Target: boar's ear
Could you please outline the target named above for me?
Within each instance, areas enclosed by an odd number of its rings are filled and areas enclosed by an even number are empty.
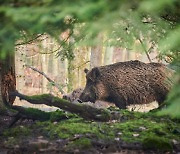
[[[86,75],[88,71],[89,71],[86,67],[84,70],[84,71]]]
[[[92,69],[91,74],[93,79],[96,79],[99,75],[100,77],[100,72],[98,67],[96,67]]]

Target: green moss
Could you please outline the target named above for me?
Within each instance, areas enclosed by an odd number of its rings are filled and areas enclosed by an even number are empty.
[[[46,135],[48,131],[48,133],[49,137],[53,138],[57,137],[65,139],[66,138],[70,138],[77,134],[93,134],[98,137],[101,138],[110,138],[114,135],[109,126],[103,123],[99,125],[99,123],[93,123],[84,121],[80,118],[75,118],[73,119],[72,119],[60,122],[55,125],[52,123],[46,122],[43,124],[47,127],[44,128],[44,132]],[[101,130],[105,131],[108,134],[105,134],[101,133]]]
[[[41,123],[42,127],[43,130],[46,135],[47,133],[49,137],[54,138],[58,137],[59,138],[64,138],[64,139],[73,137],[77,134],[92,134],[98,139],[108,140],[111,141],[118,137],[127,142],[138,142],[142,143],[144,140],[150,136],[154,137],[158,137],[162,139],[168,139],[166,140],[170,141],[173,139],[180,141],[180,140],[179,136],[175,133],[173,132],[177,132],[178,128],[180,125],[179,123],[175,123],[169,119],[166,118],[164,119],[158,117],[153,115],[151,118],[150,114],[146,115],[145,113],[140,113],[125,111],[120,111],[124,114],[123,116],[127,117],[126,121],[122,122],[111,123],[107,123],[101,122],[102,123],[94,122],[88,122],[84,120],[81,118],[72,118],[68,120],[59,122],[55,126],[53,123],[49,122]],[[133,134],[138,134],[138,136],[137,136]]]
[[[165,151],[172,151],[173,148],[168,139],[157,137],[147,137],[149,138],[145,138],[142,143],[143,143],[143,147],[146,149],[156,150]]]
[[[101,119],[103,121],[102,119],[104,119],[104,121],[107,121],[107,119],[109,119],[111,113],[107,110],[105,109],[103,109],[102,113],[100,115],[96,115],[96,116],[99,120],[98,116],[101,116]]]
[[[12,137],[8,137],[4,144],[5,144],[5,146],[10,148],[15,146],[18,142],[16,138]]]
[[[79,139],[78,139],[69,143],[66,148],[70,150],[79,149],[85,149],[86,150],[92,147],[91,140],[87,138],[81,138]]]
[[[28,97],[33,99],[34,100],[38,101],[39,100],[45,99],[49,97],[51,97],[51,95],[49,94],[41,94],[43,95],[38,95],[28,96]]]
[[[60,102],[69,103],[69,101],[58,97],[53,97],[53,101]]]
[[[137,119],[135,120],[129,120],[125,122],[121,123],[115,123],[114,126],[114,130],[118,133],[119,131],[123,135],[119,136],[125,141],[130,142],[142,142],[144,139],[149,137],[150,136],[155,137],[157,136],[163,139],[163,138],[167,138],[168,140],[175,139],[180,140],[180,138],[175,134],[173,134],[173,130],[180,126],[178,123],[178,125],[170,124],[170,122],[160,122],[160,118],[158,122],[152,121],[145,119]],[[134,137],[134,134],[138,134],[138,137]]]
[[[57,110],[53,112],[45,112],[38,109],[32,108],[28,108],[25,110],[25,114],[29,116],[30,117],[35,117],[35,118],[40,120],[43,121],[49,121],[47,120],[54,121],[59,121],[64,119],[68,119],[73,117],[77,117],[77,115],[66,112],[62,110]]]
[[[47,100],[52,98],[53,100],[50,101],[54,102],[52,101],[66,102],[70,102],[66,100],[58,97],[52,97],[52,95],[50,94],[42,94],[40,95],[26,96],[28,99],[31,99],[37,102],[40,101],[42,102],[44,100],[49,101]]]
[[[75,118],[78,117],[77,115],[66,112],[62,110],[56,110],[55,112],[51,112],[50,119],[50,121],[59,121],[65,119]]]
[[[26,136],[30,135],[31,131],[28,127],[20,126],[17,127],[5,130],[3,133],[3,136],[8,137],[13,137]]]
[[[40,120],[45,120],[43,121],[48,120],[49,120],[51,115],[51,113],[49,112],[45,112],[38,109],[32,108],[27,108],[25,112],[26,115],[30,117],[33,117],[31,116],[35,117]]]
[[[50,121],[41,122],[37,122],[37,123],[29,127],[17,127],[14,129],[9,129],[2,134],[7,137],[15,136],[13,137],[25,136],[32,135],[29,133],[27,133],[30,129],[35,134],[41,135],[51,139],[58,139],[56,138],[65,139],[73,139],[77,135],[81,135],[85,137],[72,141],[72,144],[68,143],[69,148],[74,147],[79,147],[75,144],[83,145],[81,148],[90,146],[90,142],[92,138],[98,140],[102,140],[106,142],[114,142],[118,138],[126,142],[137,142],[142,143],[145,148],[154,149],[156,148],[160,150],[167,150],[172,149],[171,142],[173,139],[180,142],[180,137],[179,133],[180,123],[171,119],[167,117],[160,117],[152,113],[145,113],[131,112],[123,110],[116,110],[116,112],[120,112],[124,118],[124,120],[115,122],[95,122],[87,121],[79,117],[60,110],[56,111],[57,112],[50,113]],[[51,122],[56,121],[62,116],[69,116],[67,120],[60,120],[60,122]],[[148,147],[148,143],[154,142],[158,145],[154,145],[154,147]],[[85,138],[87,134],[89,138]],[[28,130],[26,133],[26,128]],[[160,146],[159,141],[161,144]],[[152,140],[155,139],[155,141]]]

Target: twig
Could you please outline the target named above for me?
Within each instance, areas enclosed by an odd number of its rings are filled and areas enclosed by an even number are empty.
[[[31,66],[28,65],[24,65],[27,67],[32,69],[32,70],[37,72],[42,75],[54,86],[59,89],[62,94],[64,94],[65,93],[62,88],[59,88],[62,86],[58,84],[47,76],[45,73]]]
[[[87,61],[82,64],[74,68],[73,69],[73,70],[78,69],[84,65],[90,62],[91,61]]]
[[[140,41],[140,42],[144,50],[149,61],[150,62],[152,62],[148,52],[145,47],[144,44],[140,38],[137,39]]]
[[[66,39],[62,40],[62,41],[59,47],[56,49],[50,52],[40,52],[40,51],[37,53],[44,54],[51,54],[56,52],[62,47],[64,43],[66,43],[72,34],[71,32],[68,37]]]
[[[27,41],[15,44],[15,46],[18,46],[32,43],[33,41],[44,35],[45,34],[40,34],[38,35],[32,39],[31,39]]]

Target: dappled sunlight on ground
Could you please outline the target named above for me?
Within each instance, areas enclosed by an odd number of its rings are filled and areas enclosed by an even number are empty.
[[[158,103],[156,102],[152,102],[152,103],[140,105],[134,105],[128,106],[128,110],[133,111],[143,112],[147,112],[158,107]]]

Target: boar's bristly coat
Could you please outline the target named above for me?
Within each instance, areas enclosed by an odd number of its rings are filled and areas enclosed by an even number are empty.
[[[120,62],[110,65],[103,66],[99,67],[96,67],[89,71],[86,69],[85,71],[86,75],[86,79],[87,79],[85,88],[79,98],[81,101],[85,102],[89,101],[94,102],[97,100],[103,100],[115,103],[119,108],[125,108],[129,105],[134,104],[145,104],[150,103],[156,100],[160,104],[164,101],[171,87],[171,82],[169,77],[171,76],[171,71],[165,65],[158,63],[144,63],[137,60],[134,61]]]
[[[82,88],[78,88],[74,90],[70,93],[65,95],[63,95],[63,99],[65,99],[71,102],[72,102],[78,99],[81,94],[83,90]]]

